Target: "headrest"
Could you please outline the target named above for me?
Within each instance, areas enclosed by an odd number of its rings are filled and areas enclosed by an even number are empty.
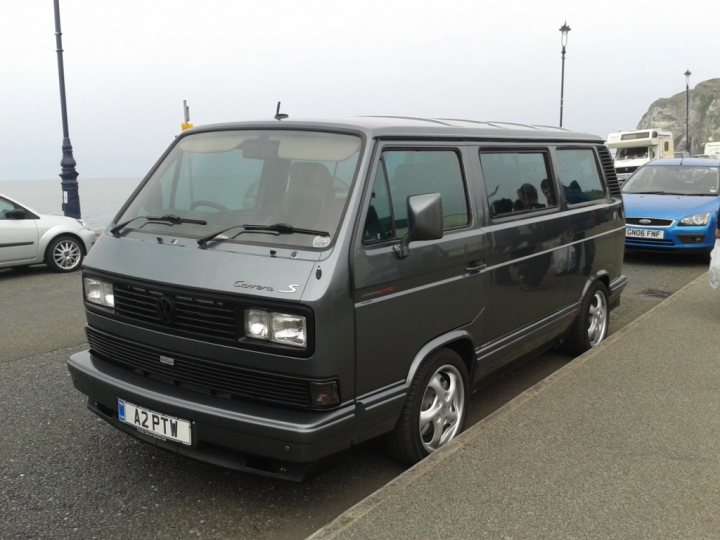
[[[323,163],[311,162],[296,162],[291,165],[290,183],[287,191],[299,192],[302,191],[321,191],[331,193],[333,188],[333,180],[327,168]]]

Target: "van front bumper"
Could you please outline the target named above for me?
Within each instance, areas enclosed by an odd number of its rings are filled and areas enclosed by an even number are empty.
[[[330,411],[295,410],[204,395],[149,379],[113,365],[93,355],[88,350],[72,355],[67,362],[74,386],[88,397],[88,408],[113,426],[137,438],[177,453],[232,469],[247,470],[257,474],[288,477],[293,475],[291,464],[308,464],[352,445],[355,428],[356,406],[354,402]],[[118,398],[159,413],[190,421],[192,433],[192,445],[187,445],[157,438],[120,421],[118,417]]]

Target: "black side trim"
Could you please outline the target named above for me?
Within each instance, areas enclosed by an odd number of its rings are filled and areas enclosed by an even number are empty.
[[[20,242],[18,243],[0,244],[0,248],[13,247],[25,246],[34,245],[34,242]]]

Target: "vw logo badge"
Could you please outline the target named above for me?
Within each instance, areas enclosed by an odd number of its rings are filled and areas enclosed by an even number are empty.
[[[643,218],[639,220],[639,223],[644,225],[648,225],[652,223],[652,221],[651,219]]]
[[[158,316],[163,323],[170,325],[174,322],[175,316],[175,307],[171,299],[164,296],[158,299],[156,308]]]

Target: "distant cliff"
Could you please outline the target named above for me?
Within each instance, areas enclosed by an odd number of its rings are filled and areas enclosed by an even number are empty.
[[[689,90],[689,135],[692,154],[702,153],[704,144],[710,140],[715,141],[720,141],[720,77],[702,82]],[[677,152],[687,149],[685,135],[686,101],[686,93],[683,91],[669,98],[662,98],[655,101],[644,115],[637,126],[638,130],[653,127],[666,129],[673,132],[675,148]]]

